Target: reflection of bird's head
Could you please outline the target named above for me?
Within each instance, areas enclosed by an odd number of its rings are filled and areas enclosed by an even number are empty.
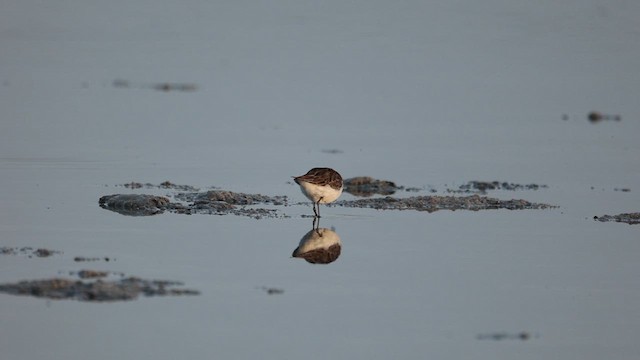
[[[303,236],[298,247],[294,251],[292,255],[293,257],[305,259],[307,262],[315,264],[328,264],[335,261],[340,256],[341,250],[341,242],[340,238],[335,231],[325,228],[319,228],[311,230]]]

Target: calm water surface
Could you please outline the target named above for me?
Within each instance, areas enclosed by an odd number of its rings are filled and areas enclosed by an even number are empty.
[[[640,350],[637,340],[640,297],[640,245],[637,225],[593,222],[592,216],[640,211],[640,106],[638,5],[622,1],[600,6],[576,1],[536,4],[498,0],[486,4],[361,3],[223,4],[193,1],[175,6],[136,2],[43,7],[26,1],[9,5],[0,13],[0,246],[46,248],[64,252],[48,258],[0,256],[0,283],[64,276],[80,269],[108,270],[148,279],[178,280],[201,292],[200,296],[140,298],[134,301],[98,304],[0,295],[0,358],[13,359],[340,358],[402,358],[635,359]],[[397,196],[441,194],[470,180],[495,180],[549,185],[538,191],[494,192],[489,195],[559,205],[551,210],[418,213],[323,207],[320,227],[333,228],[342,240],[342,254],[332,265],[311,265],[290,255],[311,227],[311,207],[290,178],[316,166],[331,166],[347,177],[367,175],[426,190]],[[100,209],[99,196],[132,191],[118,185],[133,181],[157,183],[167,180],[206,189],[213,186],[233,191],[288,196],[290,206],[278,208],[286,218],[257,220],[244,217],[166,214],[133,218]],[[148,85],[165,82],[196,84],[194,92],[153,90]],[[622,115],[622,120],[590,124],[585,117],[590,110]],[[483,335],[524,333],[529,339],[485,340]],[[76,263],[74,256],[109,257],[111,262]],[[283,294],[268,295],[264,288],[283,289]],[[135,192],[166,194],[166,190],[142,189]],[[113,86],[117,79],[127,80],[129,87]]]

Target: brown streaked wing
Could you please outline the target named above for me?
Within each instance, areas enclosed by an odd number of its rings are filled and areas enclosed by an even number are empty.
[[[341,175],[333,169],[329,168],[314,168],[310,170],[304,175],[293,178],[298,184],[298,179],[312,184],[324,186],[328,185],[335,189],[339,189],[343,186],[343,181]]]

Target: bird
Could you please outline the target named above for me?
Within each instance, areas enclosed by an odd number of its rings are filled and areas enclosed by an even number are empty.
[[[320,217],[320,211],[319,207],[320,203],[327,204],[339,199],[343,189],[343,180],[340,174],[336,171],[330,168],[313,168],[303,175],[293,177],[294,181],[299,185],[303,194],[313,202],[313,208],[315,217]]]

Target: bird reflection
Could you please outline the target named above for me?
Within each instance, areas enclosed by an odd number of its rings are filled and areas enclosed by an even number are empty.
[[[340,256],[342,243],[340,238],[334,230],[326,228],[319,228],[319,219],[314,218],[313,224],[313,228],[302,237],[298,246],[291,255],[296,258],[303,258],[308,262],[314,264],[328,264],[334,262]]]

